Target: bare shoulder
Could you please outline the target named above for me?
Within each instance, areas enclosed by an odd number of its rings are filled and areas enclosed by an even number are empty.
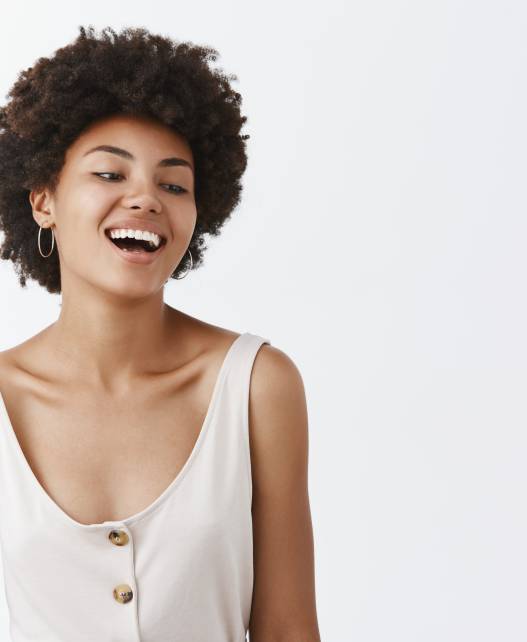
[[[280,384],[287,382],[296,381],[297,384],[302,382],[301,374],[296,364],[290,356],[282,350],[270,344],[262,344],[255,358],[252,375],[255,381],[255,389],[260,385],[266,381],[268,377],[274,378],[278,378]]]
[[[0,383],[14,383],[17,378],[19,384],[22,379],[31,378],[31,375],[37,373],[43,368],[46,361],[46,357],[43,352],[42,347],[46,329],[32,336],[20,343],[7,349],[0,351]]]
[[[175,308],[171,308],[169,313],[173,316],[174,338],[175,342],[186,344],[190,349],[199,353],[208,354],[216,352],[220,354],[230,347],[228,346],[241,334],[227,328],[207,322],[203,320],[185,313]]]
[[[305,390],[302,376],[294,360],[283,350],[268,344],[263,344],[256,355],[251,376],[249,400],[249,427],[253,480],[254,490],[276,488],[277,477],[296,469],[298,481],[302,482],[307,472],[307,460],[308,420]]]
[[[47,365],[49,357],[47,347],[49,333],[54,323],[52,323],[31,336],[22,341],[22,342],[0,352],[0,368],[8,368],[9,372],[24,371],[29,372],[33,370],[38,371],[41,366]]]
[[[0,351],[0,393],[4,399],[7,394],[7,399],[16,391],[27,389],[32,389],[35,382],[35,369],[32,362],[34,361],[28,354],[27,346],[23,344]]]
[[[267,430],[277,430],[272,427],[272,421],[280,416],[282,422],[295,419],[297,424],[306,418],[306,404],[304,382],[299,369],[293,359],[283,350],[268,344],[263,344],[256,355],[251,376],[250,391],[250,410],[253,416],[253,424],[255,428],[268,426]]]
[[[20,346],[16,346],[0,351],[0,383],[11,378],[19,366],[20,362]]]

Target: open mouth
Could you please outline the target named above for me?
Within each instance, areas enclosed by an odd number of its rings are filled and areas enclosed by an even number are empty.
[[[159,251],[162,246],[166,243],[166,239],[161,236],[161,242],[157,247],[153,241],[152,241],[127,237],[123,238],[112,238],[110,235],[110,230],[106,230],[105,234],[109,240],[120,249],[124,251],[136,253],[153,253]]]

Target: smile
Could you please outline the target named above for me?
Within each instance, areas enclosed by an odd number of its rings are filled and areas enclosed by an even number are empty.
[[[105,236],[115,252],[124,259],[130,262],[142,264],[147,264],[152,263],[163,250],[166,244],[166,238],[160,237],[150,236],[146,238],[135,238],[131,230],[125,235],[126,230],[122,230],[120,235],[118,230],[105,230]],[[156,248],[156,241],[160,244]],[[136,236],[141,236],[139,232]],[[115,237],[113,239],[110,234]]]

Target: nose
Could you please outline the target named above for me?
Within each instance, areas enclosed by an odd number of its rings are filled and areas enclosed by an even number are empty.
[[[152,205],[149,208],[148,205],[143,205],[135,203],[133,205],[128,208],[131,209],[136,209],[148,211],[154,213],[159,213],[160,209],[159,207]]]
[[[150,212],[159,213],[162,208],[161,202],[153,192],[151,188],[143,187],[138,189],[133,193],[127,194],[123,199],[123,204],[126,208],[133,209],[143,209]]]

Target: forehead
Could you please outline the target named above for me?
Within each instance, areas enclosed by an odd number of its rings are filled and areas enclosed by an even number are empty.
[[[123,148],[131,152],[134,156],[147,154],[155,162],[161,157],[176,155],[186,159],[193,165],[192,152],[190,146],[184,137],[163,123],[147,116],[141,116],[122,114],[118,114],[105,117],[90,124],[78,137],[66,152],[68,157],[80,157],[91,148],[98,145],[111,145]]]

